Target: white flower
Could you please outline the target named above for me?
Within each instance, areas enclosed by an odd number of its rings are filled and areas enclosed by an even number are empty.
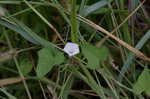
[[[65,45],[64,50],[69,56],[73,56],[79,53],[80,53],[79,46],[78,44],[69,42]]]

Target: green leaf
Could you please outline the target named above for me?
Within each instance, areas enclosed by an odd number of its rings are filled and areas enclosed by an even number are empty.
[[[149,87],[150,79],[150,75],[148,69],[144,69],[144,70],[139,77],[137,81],[133,87],[133,90],[135,94],[139,95],[143,92],[149,93],[150,95],[150,85]]]
[[[147,90],[144,92],[149,95],[150,95],[150,87],[147,87]]]
[[[29,60],[22,60],[20,64],[20,69],[23,75],[27,75],[30,71],[31,73],[32,67],[31,61],[30,63]]]
[[[63,53],[57,50],[57,49],[48,48],[44,48],[42,49],[38,52],[38,54],[39,58],[37,67],[37,71],[35,72],[37,72],[37,76],[40,78],[41,78],[47,74],[52,68],[54,65],[58,65],[62,63],[63,61],[64,63],[64,57]]]
[[[62,53],[58,51],[59,52],[54,54],[56,54],[55,59],[55,64],[60,64],[64,62],[64,58],[63,53]]]
[[[108,49],[105,47],[104,46],[100,48],[94,47],[96,46],[88,45],[82,45],[81,48],[82,48],[82,52],[87,59],[88,61],[87,67],[92,69],[96,69],[99,65],[99,63],[105,61],[108,55]]]

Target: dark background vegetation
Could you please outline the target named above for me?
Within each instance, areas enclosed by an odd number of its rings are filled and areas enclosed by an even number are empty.
[[[38,62],[38,51],[44,47],[32,43],[18,33],[11,29],[6,26],[0,21],[0,87],[0,99],[6,99],[8,98],[13,99],[59,99],[106,99],[148,99],[150,94],[145,83],[149,81],[150,75],[146,76],[143,76],[142,80],[138,79],[143,71],[144,69],[149,70],[149,63],[139,58],[134,56],[132,52],[127,49],[114,39],[106,37],[107,35],[101,32],[96,30],[89,25],[85,23],[81,20],[75,19],[79,27],[74,29],[77,29],[77,36],[78,42],[74,42],[82,46],[82,44],[89,44],[95,46],[102,44],[97,47],[105,46],[109,50],[109,54],[106,60],[101,63],[99,67],[95,69],[91,69],[87,68],[85,64],[81,64],[78,60],[69,57],[64,53],[66,60],[61,64],[57,65],[53,67],[50,71],[44,78],[40,79],[36,76],[36,69]],[[120,24],[133,12],[135,13],[117,30],[113,34],[113,35],[144,53],[144,55],[150,57],[150,41],[149,39],[150,35],[149,31],[150,27],[150,5],[150,1],[146,0],[142,6],[137,10],[135,10],[144,0],[110,0],[111,2],[101,6],[101,4],[94,6],[93,5],[101,1],[110,1],[108,0],[77,0],[76,7],[77,11],[75,12],[77,15],[81,15],[99,25],[105,29],[110,32],[116,28]],[[11,20],[10,22],[16,22],[11,18],[14,18],[28,27],[35,33],[39,36],[59,47],[63,48],[65,44],[60,40],[55,30],[48,26],[45,21],[22,0],[0,0],[1,10],[0,12],[4,12],[6,14],[1,16],[1,21],[4,18]],[[54,26],[57,31],[58,31],[65,42],[73,42],[71,37],[73,29],[71,17],[73,17],[71,13],[73,5],[72,6],[71,0],[28,0],[28,3],[38,11],[46,20],[48,22]],[[84,58],[82,54],[76,56],[86,63],[90,60]],[[92,6],[95,7],[95,10],[88,13],[85,11]],[[139,86],[143,87],[133,88],[137,82],[140,82]],[[21,77],[18,71],[18,66],[23,74]],[[148,37],[140,41],[146,34]],[[136,44],[140,44],[138,48],[136,48]],[[140,94],[136,94],[137,89]],[[64,18],[63,14],[68,18]],[[23,27],[16,26],[22,29]],[[139,92],[140,89],[143,92]],[[71,24],[66,21],[68,20]],[[25,82],[23,85],[23,80]],[[88,14],[86,16],[84,14]]]

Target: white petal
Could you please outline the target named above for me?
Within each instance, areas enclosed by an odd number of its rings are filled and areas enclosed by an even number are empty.
[[[78,44],[69,42],[65,45],[64,50],[69,56],[73,56],[79,53],[80,53],[79,46]]]

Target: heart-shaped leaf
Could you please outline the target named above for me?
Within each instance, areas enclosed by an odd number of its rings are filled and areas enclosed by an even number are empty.
[[[37,75],[40,79],[41,78],[47,74],[52,68],[55,64],[56,65],[60,64],[64,61],[64,57],[63,53],[57,50],[57,49],[48,48],[45,48],[41,49],[38,53],[39,58],[36,73],[37,71]]]
[[[109,53],[107,48],[103,46],[103,47],[98,48],[94,46],[90,45],[82,45],[81,47],[83,55],[87,58],[88,62],[87,67],[92,69],[96,69],[99,65],[99,63],[104,61],[104,59],[105,61],[108,55],[108,53]]]

